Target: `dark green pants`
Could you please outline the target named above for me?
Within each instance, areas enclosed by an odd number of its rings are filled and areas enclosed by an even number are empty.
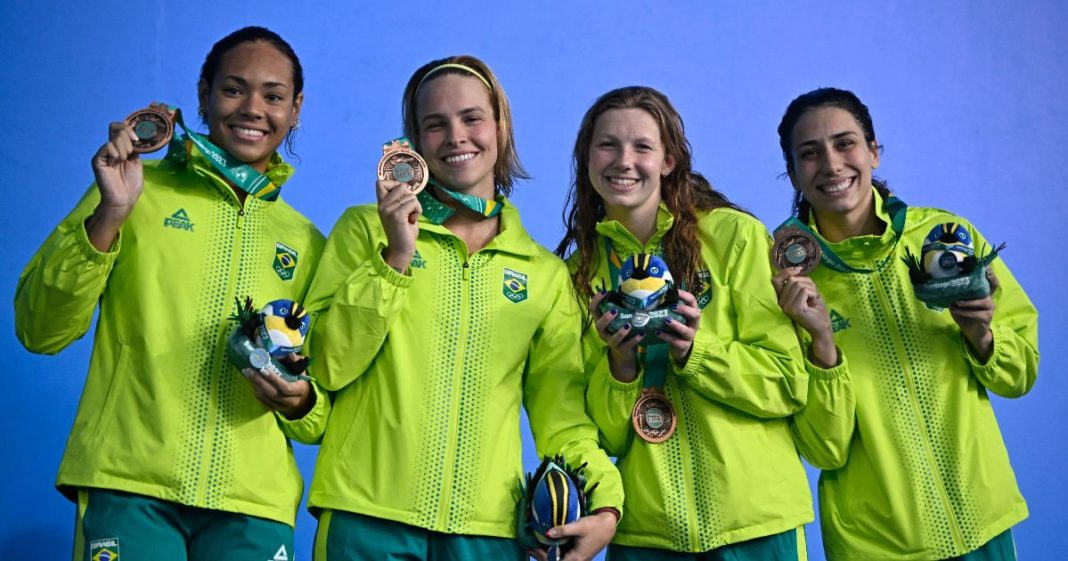
[[[992,539],[977,550],[968,553],[955,559],[961,561],[1016,561],[1017,559],[1014,541],[1011,534],[1011,529],[1006,531]]]
[[[807,561],[803,528],[728,545],[700,553],[687,553],[651,548],[630,547],[613,544],[609,545],[607,561]]]
[[[321,514],[314,544],[314,561],[465,561],[475,559],[514,561],[526,559],[516,540],[506,538],[440,533],[393,521],[342,511],[327,510]]]
[[[228,561],[293,561],[293,528],[283,523],[236,513],[197,508],[134,494],[102,489],[81,489],[78,493],[78,504],[73,561],[213,561],[224,558]]]

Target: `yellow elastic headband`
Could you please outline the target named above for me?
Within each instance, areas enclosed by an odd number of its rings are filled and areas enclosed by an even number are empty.
[[[492,87],[486,78],[474,69],[468,66],[456,63],[445,63],[435,67],[428,71],[420,81],[415,89],[416,93],[420,90],[422,85],[432,76],[441,70],[449,68],[463,70],[477,78],[492,92],[493,88]]]

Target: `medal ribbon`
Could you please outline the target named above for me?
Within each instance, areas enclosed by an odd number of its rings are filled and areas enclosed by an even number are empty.
[[[796,216],[792,216],[775,230],[777,231],[786,227],[795,227],[810,235],[821,247],[821,264],[841,273],[853,273],[870,274],[883,268],[891,259],[894,254],[893,250],[872,269],[860,268],[850,266],[832,251],[823,238],[812,231],[810,227]],[[900,241],[906,219],[907,205],[900,199],[892,195],[885,200],[886,208],[891,218],[891,227],[894,234],[894,246]]]
[[[180,109],[168,108],[174,111],[174,121],[185,132],[173,135],[165,158],[184,165],[186,161],[186,147],[188,142],[195,146],[225,178],[243,191],[259,199],[266,201],[273,201],[280,195],[280,189],[271,180],[247,164],[243,163],[212,143],[207,137],[189,129],[185,124]]]
[[[465,207],[486,219],[497,216],[503,207],[503,203],[493,199],[485,199],[472,195],[456,192],[446,188],[434,178],[430,178],[429,182],[437,191],[446,195],[457,201]],[[431,223],[439,225],[443,223],[455,213],[455,209],[437,200],[426,188],[418,194],[417,198],[423,208],[423,214]]]
[[[653,389],[661,392],[666,380],[668,357],[667,344],[646,345],[638,344],[638,358],[645,375],[643,383],[643,389]],[[615,251],[610,239],[605,236],[605,245],[612,289],[617,291],[619,283],[619,278],[622,262]],[[658,247],[656,254],[661,257],[662,248]]]

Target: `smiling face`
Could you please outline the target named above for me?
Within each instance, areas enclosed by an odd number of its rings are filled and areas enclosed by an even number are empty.
[[[661,198],[661,179],[673,170],[674,160],[666,154],[657,121],[645,110],[634,108],[608,109],[597,117],[589,149],[589,178],[594,189],[603,199],[606,213],[609,218],[625,223],[632,222],[635,218],[645,221],[650,216],[655,217]]]
[[[433,176],[444,183],[447,188],[483,198],[493,198],[495,191],[494,167],[498,157],[498,131],[489,92],[485,85],[475,77],[449,73],[433,77],[422,85],[416,99],[416,120],[419,132],[419,148]]]
[[[294,94],[292,62],[281,52],[267,41],[242,42],[224,54],[210,85],[203,81],[199,84],[199,101],[209,128],[210,140],[229,154],[263,173],[270,159],[298,119],[304,93]]]
[[[792,134],[792,157],[794,168],[790,175],[793,185],[809,201],[818,220],[825,219],[841,222],[858,223],[873,211],[872,170],[878,166],[879,156],[876,142],[866,143],[862,129],[852,114],[845,110],[834,106],[824,106],[807,110],[797,121]]]

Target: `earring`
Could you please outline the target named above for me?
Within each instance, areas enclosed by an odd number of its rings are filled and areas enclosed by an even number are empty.
[[[202,120],[206,120],[206,113],[203,107],[204,106],[199,106],[197,111],[199,116]]]
[[[293,130],[297,130],[299,129],[301,125],[299,119],[291,124],[290,130],[293,131]]]

